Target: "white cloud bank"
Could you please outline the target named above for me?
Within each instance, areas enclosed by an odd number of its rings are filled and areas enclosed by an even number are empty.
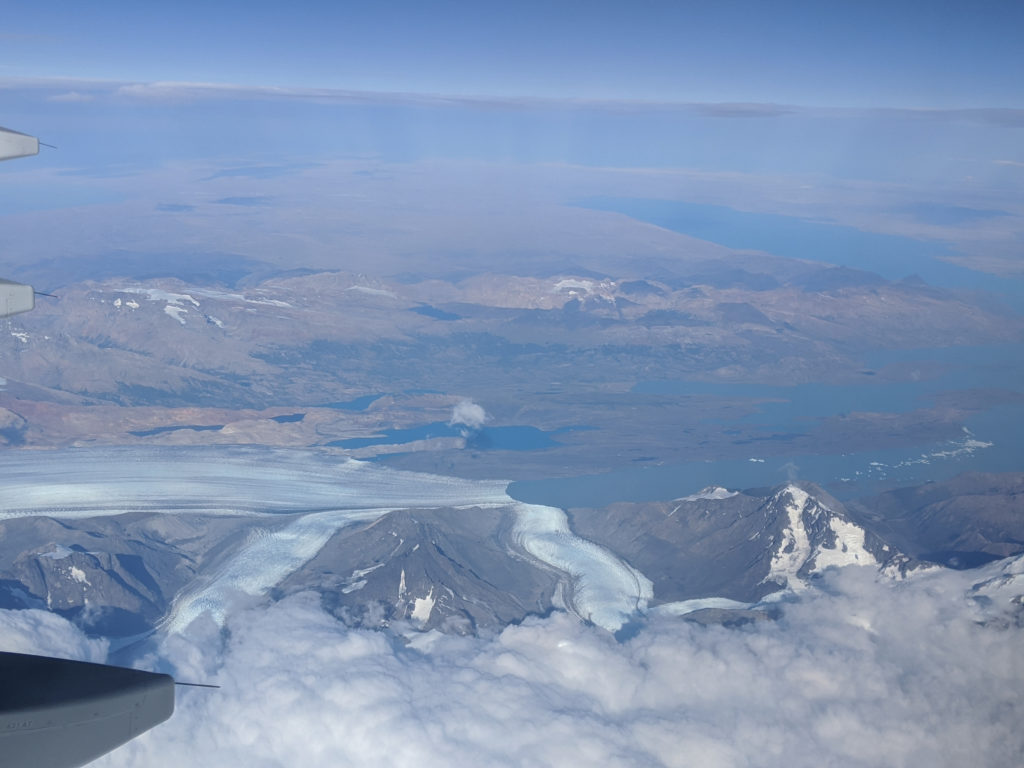
[[[109,647],[107,640],[89,638],[74,625],[57,615],[43,610],[31,609],[13,611],[0,609],[0,651],[42,655],[52,655],[99,663],[105,662]]]
[[[161,654],[175,666],[179,679],[221,683],[220,691],[181,689],[173,719],[95,764],[100,768],[199,765],[254,768],[277,766],[597,766],[1019,766],[1024,752],[1024,633],[1003,590],[977,602],[964,596],[981,573],[937,572],[896,583],[880,580],[864,568],[834,572],[784,610],[782,619],[730,630],[658,618],[624,644],[561,613],[510,628],[490,640],[420,634],[409,648],[383,633],[349,630],[324,612],[313,595],[299,595],[265,608],[250,607],[228,618],[226,633],[200,619],[188,632],[165,639]],[[0,638],[10,637],[10,626],[31,612],[0,612]],[[81,649],[82,637],[68,631],[69,649]],[[988,569],[996,585],[1014,576]]]

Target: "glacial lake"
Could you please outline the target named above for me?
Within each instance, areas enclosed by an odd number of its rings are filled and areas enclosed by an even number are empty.
[[[637,501],[679,498],[714,484],[736,489],[775,485],[794,478],[817,482],[841,499],[947,478],[964,471],[1019,471],[1024,469],[1024,404],[1018,399],[1024,389],[1024,344],[883,351],[866,358],[864,381],[844,385],[804,384],[787,387],[683,381],[640,381],[632,390],[639,394],[670,396],[711,395],[752,401],[753,413],[731,422],[722,421],[722,430],[805,433],[822,419],[855,412],[900,413],[931,407],[939,394],[970,390],[1011,393],[1002,402],[966,415],[963,436],[950,441],[842,454],[762,456],[671,465],[630,467],[599,475],[522,481],[511,484],[509,494],[523,501],[561,506],[601,506],[616,501]],[[748,213],[722,206],[660,200],[601,197],[577,202],[582,207],[615,212],[674,231],[736,249],[748,249],[873,272],[891,281],[916,275],[935,287],[988,291],[1017,312],[1024,312],[1024,280],[1011,280],[960,267],[941,258],[954,252],[944,243],[868,232],[832,223],[771,214]],[[901,365],[911,376],[898,380],[878,374],[888,365]],[[947,218],[965,215],[966,209],[925,212]],[[921,363],[922,376],[914,378],[914,363]]]
[[[751,400],[753,413],[721,424],[722,429],[807,433],[820,419],[852,412],[901,413],[931,406],[934,398],[944,392],[983,391],[1011,393],[1001,402],[971,413],[963,420],[964,433],[952,440],[847,453],[777,455],[758,455],[754,447],[747,458],[714,460],[668,465],[630,467],[598,475],[512,482],[508,493],[521,501],[566,507],[601,506],[617,501],[645,501],[671,499],[689,495],[711,484],[737,489],[775,485],[793,479],[815,481],[842,500],[894,488],[947,479],[963,471],[1021,471],[1024,464],[1024,344],[887,351],[869,357],[870,368],[880,370],[893,363],[920,363],[923,369],[942,372],[926,378],[890,381],[878,376],[865,376],[863,383],[843,385],[809,384],[781,387],[684,381],[646,381],[636,384],[634,392],[668,396],[707,395]]]
[[[642,394],[688,396],[709,395],[758,401],[757,412],[742,420],[743,425],[754,423],[778,430],[791,430],[798,424],[855,412],[902,413],[932,406],[935,396],[943,393],[978,389],[1013,390],[1024,387],[1024,344],[1000,344],[904,350],[877,351],[866,356],[864,376],[859,382],[841,385],[814,383],[787,386],[676,380],[651,380],[639,382],[631,391]],[[925,371],[941,371],[937,374],[912,376],[906,380],[893,380],[878,374],[891,365],[902,365],[913,375],[915,363]]]

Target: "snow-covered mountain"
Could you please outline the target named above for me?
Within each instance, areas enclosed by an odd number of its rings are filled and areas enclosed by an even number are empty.
[[[862,566],[901,570],[910,562],[901,552],[852,520],[844,506],[818,487],[791,483],[774,489],[735,492],[713,486],[698,494],[668,502],[620,503],[601,509],[571,509],[570,522],[577,533],[615,551],[653,580],[655,602],[680,602],[716,596],[744,603],[756,603],[773,592],[805,589],[808,581],[829,567]]]
[[[796,485],[790,484],[773,494],[766,503],[766,511],[775,514],[775,525],[777,532],[769,535],[772,555],[764,582],[796,590],[806,587],[807,579],[830,567],[857,566],[878,566],[880,558],[887,560],[892,557],[891,549],[827,504]],[[778,522],[783,525],[778,531]]]
[[[221,450],[197,456],[194,449],[152,451],[126,464],[118,450],[65,453],[48,466],[34,461],[6,468],[0,515],[0,608],[44,607],[71,618],[91,632],[127,638],[159,626],[173,633],[203,615],[220,622],[238,601],[275,600],[299,592],[318,592],[326,609],[353,626],[380,627],[398,624],[412,631],[434,629],[450,633],[488,632],[560,608],[612,631],[651,609],[680,615],[702,609],[752,609],[783,594],[800,591],[830,567],[865,567],[887,576],[904,574],[915,562],[851,518],[841,504],[814,486],[791,484],[768,490],[738,492],[715,488],[670,502],[613,505],[599,510],[562,510],[519,502],[502,492],[503,484],[409,473],[309,452]],[[215,490],[226,503],[203,501]]]

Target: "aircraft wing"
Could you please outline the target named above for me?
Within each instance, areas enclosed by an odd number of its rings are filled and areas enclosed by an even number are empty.
[[[0,318],[34,309],[34,292],[31,286],[0,279]],[[23,133],[0,127],[0,160],[36,155],[39,150],[39,142],[37,138]]]
[[[0,160],[29,156],[38,154],[39,148],[39,142],[37,138],[23,133],[0,127]]]
[[[77,768],[115,748],[170,717],[174,708],[174,680],[169,676],[105,665],[0,651],[0,767],[5,768]],[[34,291],[31,286],[0,279],[0,318],[34,308]],[[0,127],[0,161],[38,154],[39,141],[34,137]]]
[[[0,317],[5,317],[33,309],[35,304],[33,287],[27,285],[0,279]]]
[[[84,765],[170,717],[174,708],[174,682],[171,676],[98,664],[14,653],[0,653],[0,764],[9,768],[74,768]]]

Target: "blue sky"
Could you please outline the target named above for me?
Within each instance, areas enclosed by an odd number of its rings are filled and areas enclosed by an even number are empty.
[[[0,215],[131,199],[166,182],[157,170],[189,164],[195,181],[238,167],[268,166],[306,169],[350,161],[403,165],[407,174],[427,173],[441,187],[464,172],[458,164],[530,166],[536,178],[508,177],[508,195],[548,194],[547,167],[578,169],[577,180],[604,169],[601,183],[565,182],[560,204],[599,194],[669,199],[820,220],[941,243],[998,272],[1019,272],[1024,227],[1024,49],[1017,37],[1024,24],[1024,2],[919,3],[695,2],[482,3],[394,1],[386,4],[227,2],[202,4],[186,0],[175,4],[113,2],[24,4],[8,10],[0,37],[0,123],[60,147],[0,169]],[[265,198],[285,207],[279,179],[242,180],[219,196]],[[194,203],[194,193],[162,192],[156,203]],[[635,172],[628,195],[616,184],[617,172]],[[53,250],[83,247],[78,240],[51,244]],[[110,228],[104,246],[124,247]],[[981,220],[961,212],[996,211]],[[111,209],[112,220],[124,221],[124,211]]]
[[[65,77],[149,82],[165,80],[455,94],[729,102],[778,102],[811,106],[934,107],[1024,106],[1024,55],[1018,34],[1024,27],[1024,2],[962,2],[690,2],[414,2],[407,0],[379,3],[302,2],[101,2],[26,3],[7,9],[0,39],[0,78]]]

